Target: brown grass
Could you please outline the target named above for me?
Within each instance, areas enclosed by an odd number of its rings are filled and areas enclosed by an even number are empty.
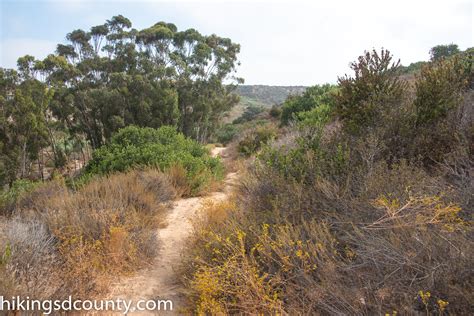
[[[381,159],[368,139],[363,143],[351,145],[350,162],[345,169],[337,164],[335,168],[311,154],[303,155],[304,179],[300,181],[285,176],[285,172],[268,166],[260,161],[249,168],[248,175],[242,178],[237,197],[225,203],[205,205],[205,217],[196,222],[196,230],[184,261],[183,278],[189,292],[190,305],[195,313],[224,314],[282,314],[293,315],[342,314],[431,314],[435,315],[472,313],[472,266],[474,262],[472,234],[472,211],[468,207],[473,203],[467,188],[472,188],[472,163],[468,158],[441,166],[435,170],[427,170],[420,163],[403,160],[389,163]],[[327,169],[320,173],[322,163]]]
[[[174,199],[177,193],[168,176],[155,170],[135,171],[118,174],[93,180],[76,192],[71,192],[60,182],[52,182],[42,186],[18,203],[16,214],[8,223],[7,239],[11,253],[2,266],[4,274],[10,277],[14,283],[13,292],[40,297],[60,297],[66,293],[78,297],[85,297],[105,291],[111,279],[119,275],[129,273],[147,264],[155,256],[156,246],[155,230],[162,222],[167,203]]]
[[[471,266],[474,261],[474,255],[468,250],[474,245],[470,238],[471,226],[458,215],[462,208],[439,195],[421,195],[399,189],[419,180],[426,190],[434,183],[426,175],[410,166],[401,164],[397,169],[401,176],[392,181],[389,175],[383,188],[376,185],[388,169],[380,170],[368,180],[366,193],[359,198],[332,203],[340,210],[319,207],[332,205],[324,202],[341,196],[337,189],[322,183],[308,191],[297,184],[284,183],[277,178],[267,178],[263,181],[247,182],[237,200],[204,206],[208,218],[198,221],[193,244],[189,246],[184,275],[194,310],[199,313],[252,314],[381,314],[390,313],[409,314],[426,311],[435,314],[467,312],[473,299]],[[430,298],[424,302],[420,293],[430,293]],[[411,173],[413,177],[404,180],[403,176]]]

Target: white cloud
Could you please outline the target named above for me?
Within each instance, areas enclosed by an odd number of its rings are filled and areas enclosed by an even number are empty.
[[[0,42],[0,66],[6,68],[16,68],[16,63],[18,58],[25,55],[31,55],[38,59],[43,59],[49,54],[54,53],[57,43],[52,41],[34,39],[30,38],[21,38],[19,39],[5,39]]]

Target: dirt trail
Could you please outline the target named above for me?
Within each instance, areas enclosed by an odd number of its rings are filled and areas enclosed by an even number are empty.
[[[221,192],[214,192],[206,196],[189,198],[182,199],[175,201],[166,218],[167,226],[157,230],[158,242],[159,251],[151,266],[137,272],[134,276],[123,279],[113,285],[110,294],[108,295],[109,299],[115,299],[119,298],[133,301],[155,299],[164,299],[173,301],[173,312],[165,313],[161,312],[158,314],[183,314],[179,311],[183,308],[184,298],[175,270],[180,261],[180,256],[185,245],[186,238],[188,237],[192,229],[191,220],[197,213],[201,206],[203,201],[207,199],[222,200],[227,197],[236,179],[237,173],[230,173],[226,176],[224,188]],[[217,147],[212,150],[213,156],[223,156],[224,147]],[[151,312],[143,313],[136,312],[131,315],[148,315],[152,314]]]

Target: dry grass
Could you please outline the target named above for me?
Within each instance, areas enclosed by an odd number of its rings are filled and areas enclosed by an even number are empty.
[[[238,196],[225,203],[205,205],[205,217],[196,222],[196,229],[185,260],[183,273],[193,311],[202,314],[284,314],[288,315],[345,314],[371,315],[376,314],[469,314],[474,312],[470,303],[474,300],[472,266],[474,262],[471,216],[463,215],[470,200],[465,190],[466,178],[462,173],[456,178],[459,182],[448,181],[447,170],[429,173],[419,165],[404,161],[390,165],[381,160],[367,161],[335,178],[333,174],[311,178],[301,182],[286,178],[271,168],[260,165],[250,168],[248,177],[243,177]],[[307,174],[312,174],[317,164],[307,163]]]
[[[9,228],[7,235],[9,256],[3,262],[3,271],[14,283],[13,292],[44,297],[60,297],[67,294],[79,297],[85,297],[105,291],[111,279],[121,274],[127,274],[147,264],[155,256],[156,246],[156,228],[163,222],[164,212],[168,203],[178,195],[168,176],[155,170],[135,171],[118,174],[93,180],[76,192],[71,192],[60,182],[52,182],[40,187],[19,202],[14,216],[7,224]]]

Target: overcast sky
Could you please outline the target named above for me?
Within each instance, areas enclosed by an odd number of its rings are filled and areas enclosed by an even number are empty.
[[[215,34],[230,38],[241,45],[239,76],[244,78],[246,84],[292,85],[309,85],[336,81],[337,77],[349,72],[348,64],[365,50],[384,47],[390,50],[404,65],[429,58],[428,49],[438,44],[456,43],[463,49],[474,46],[473,4],[471,0],[421,1],[414,0],[406,1],[337,1],[333,0],[321,1],[280,1],[276,0],[262,1],[178,1],[66,0],[58,1],[36,0],[0,0],[0,67],[15,67],[17,58],[28,53],[39,59],[54,51],[57,43],[64,42],[65,35],[72,30],[80,28],[87,30],[94,25],[102,24],[112,16],[121,14],[129,18],[137,29],[147,27],[159,21],[173,22],[179,29],[194,28],[204,34]]]

